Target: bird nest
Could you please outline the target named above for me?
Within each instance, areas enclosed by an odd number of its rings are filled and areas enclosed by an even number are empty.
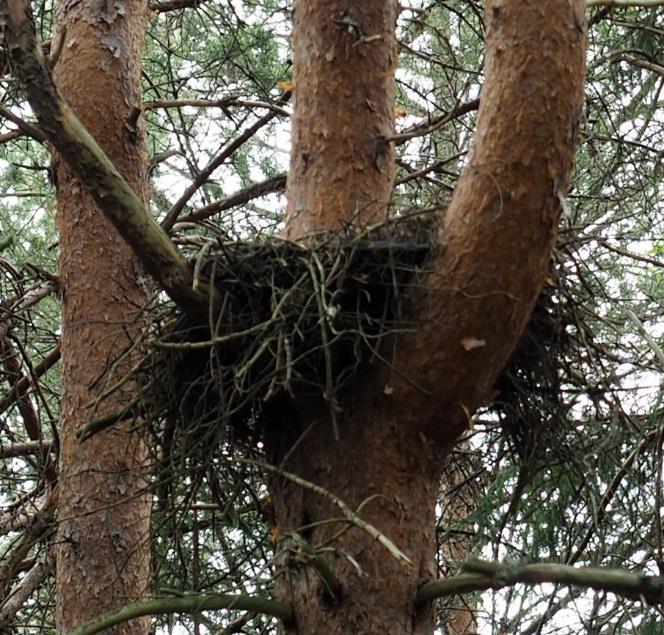
[[[333,426],[341,405],[342,392],[363,365],[382,358],[389,337],[417,328],[402,312],[402,298],[423,272],[434,245],[429,221],[398,220],[354,238],[340,233],[321,234],[306,245],[282,239],[248,242],[219,240],[206,243],[194,258],[196,281],[213,289],[218,301],[213,305],[208,326],[192,323],[168,304],[153,312],[150,330],[150,351],[136,371],[143,387],[140,396],[125,413],[114,413],[108,423],[143,413],[153,432],[157,456],[200,465],[216,453],[223,452],[224,439],[258,441],[271,406],[292,398],[319,400],[328,406]],[[560,446],[565,434],[568,405],[561,396],[561,384],[569,373],[563,368],[576,347],[568,327],[576,321],[576,304],[553,279],[543,290],[523,336],[496,384],[498,398],[488,408],[501,422],[501,431],[522,461],[539,464]]]
[[[339,233],[321,235],[306,245],[278,239],[261,242],[209,242],[197,255],[195,265],[196,279],[212,287],[218,300],[206,327],[197,326],[170,310],[153,324],[151,351],[139,369],[144,381],[140,407],[155,428],[162,456],[175,454],[188,459],[207,456],[229,433],[240,439],[258,435],[269,403],[293,396],[323,400],[332,414],[333,424],[340,407],[340,395],[362,365],[380,357],[388,337],[415,328],[401,313],[401,300],[407,287],[417,280],[432,249],[431,235],[426,222],[399,221],[351,239]]]

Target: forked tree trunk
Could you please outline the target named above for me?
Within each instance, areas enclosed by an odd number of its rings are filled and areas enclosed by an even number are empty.
[[[91,418],[126,405],[136,386],[126,385],[95,408],[86,407],[125,372],[135,358],[130,354],[117,362],[138,331],[137,312],[146,298],[132,253],[63,163],[56,160],[58,208],[61,252],[60,270],[63,286],[62,366],[62,399],[57,562],[57,632],[63,632],[104,612],[136,600],[146,592],[149,576],[149,526],[150,498],[145,492],[145,449],[140,437],[124,426],[100,434],[80,444],[73,431]],[[140,105],[140,78],[147,0],[127,0],[111,2],[59,2],[55,44],[61,52],[53,75],[61,93],[131,185],[147,201],[147,168],[143,129],[131,112]],[[119,626],[116,633],[139,634],[147,632],[148,620],[141,619]]]
[[[301,402],[267,435],[271,461],[320,486],[360,511],[360,515],[394,542],[414,563],[407,568],[364,532],[339,520],[340,512],[317,493],[281,478],[271,480],[278,528],[284,538],[277,559],[277,594],[294,603],[296,619],[284,632],[302,635],[392,634],[421,635],[432,633],[432,609],[414,604],[419,580],[434,574],[434,511],[444,459],[473,412],[485,400],[523,329],[545,277],[571,169],[578,120],[583,99],[584,63],[584,0],[486,0],[487,51],[486,76],[473,155],[441,224],[440,247],[420,291],[411,294],[411,310],[424,324],[418,333],[397,339],[393,368],[374,367],[345,395],[337,440],[324,406]],[[315,230],[365,226],[385,215],[393,177],[392,152],[382,145],[392,128],[395,51],[393,28],[396,4],[391,1],[296,0],[294,33],[295,109],[286,234],[299,239]],[[328,559],[342,586],[335,602],[328,598],[308,556],[291,537],[296,532]]]

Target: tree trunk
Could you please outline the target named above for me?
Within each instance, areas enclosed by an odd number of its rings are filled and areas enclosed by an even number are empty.
[[[145,447],[139,435],[123,426],[79,444],[73,432],[88,419],[125,406],[137,387],[128,383],[96,407],[86,406],[127,371],[136,357],[125,354],[139,330],[137,314],[146,297],[132,253],[64,163],[56,159],[56,172],[61,256],[60,271],[63,287],[62,366],[62,399],[57,566],[57,630],[62,633],[104,612],[141,598],[149,582],[149,527],[150,499],[146,492]],[[140,104],[141,57],[147,8],[147,0],[116,2],[59,2],[54,42],[61,52],[53,74],[60,92],[130,184],[147,201],[147,165],[142,124],[130,115]],[[117,633],[147,633],[148,621],[144,618],[119,626]]]
[[[432,262],[434,270],[410,296],[410,311],[423,325],[418,333],[397,339],[391,367],[373,367],[345,395],[337,440],[325,406],[298,401],[268,432],[267,445],[271,461],[345,501],[408,556],[413,566],[407,567],[364,531],[339,519],[340,513],[325,497],[284,477],[271,479],[278,531],[283,536],[277,556],[277,595],[294,603],[296,619],[284,627],[287,633],[424,635],[433,631],[432,608],[414,605],[419,580],[434,573],[434,513],[444,459],[475,410],[486,398],[521,333],[546,275],[558,219],[572,166],[577,124],[583,100],[584,58],[584,0],[488,0],[486,4],[487,46],[486,77],[472,159],[441,222],[439,248]],[[295,108],[286,234],[299,239],[316,230],[363,227],[385,216],[393,179],[392,150],[383,143],[392,129],[395,55],[393,29],[395,10],[394,2],[350,2],[339,0],[295,1],[294,50]],[[318,577],[311,549],[326,558],[340,585],[331,598]]]
[[[292,122],[291,163],[287,185],[288,211],[286,222],[286,235],[299,237],[312,232],[345,226],[365,226],[386,216],[394,182],[394,147],[387,140],[394,132],[395,71],[398,59],[394,32],[398,5],[397,0],[385,0],[378,2],[349,2],[345,0],[295,0],[293,24],[295,107]]]

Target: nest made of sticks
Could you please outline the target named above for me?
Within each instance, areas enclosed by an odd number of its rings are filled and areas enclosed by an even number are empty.
[[[579,379],[573,368],[579,364],[583,346],[579,338],[580,300],[566,285],[564,278],[560,273],[561,263],[553,261],[551,274],[542,290],[525,329],[515,349],[495,385],[497,397],[487,409],[498,417],[501,425],[501,434],[507,441],[511,452],[517,456],[522,467],[532,473],[548,465],[566,462],[575,451],[575,441],[570,438],[570,430],[575,424],[570,415],[571,402],[564,389]]]
[[[183,317],[167,314],[157,323],[152,344],[153,350],[141,368],[146,381],[142,397],[152,421],[167,421],[158,431],[159,444],[167,455],[177,446],[177,455],[198,461],[220,446],[225,434],[245,436],[258,428],[266,404],[284,396],[309,397],[325,401],[334,420],[339,408],[339,395],[363,364],[381,358],[386,338],[415,327],[402,316],[401,302],[408,284],[413,284],[424,269],[433,245],[428,222],[397,221],[354,238],[338,233],[320,235],[306,245],[278,239],[259,242],[210,242],[198,253],[195,264],[196,278],[214,287],[219,299],[208,328],[193,326]]]

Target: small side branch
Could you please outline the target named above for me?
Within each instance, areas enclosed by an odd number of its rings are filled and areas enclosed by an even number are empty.
[[[360,517],[343,501],[333,494],[320,486],[291,473],[269,464],[257,461],[247,460],[242,460],[241,462],[257,466],[288,480],[302,487],[318,494],[329,501],[338,508],[349,522],[364,531],[387,549],[392,556],[403,565],[407,567],[412,567],[412,561],[386,536],[372,525],[367,522]]]

